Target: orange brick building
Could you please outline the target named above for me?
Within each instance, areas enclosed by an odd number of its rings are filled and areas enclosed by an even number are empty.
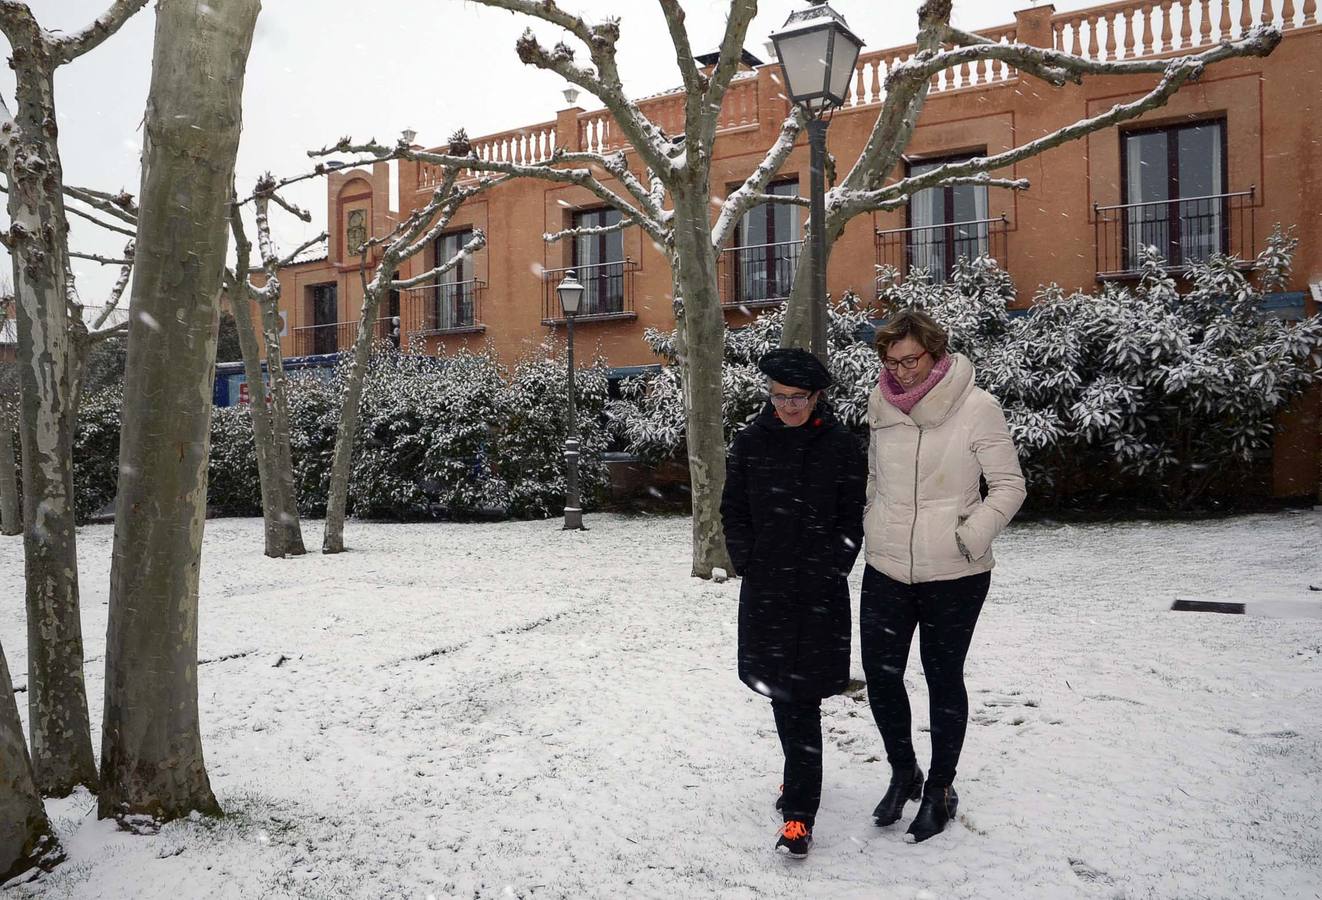
[[[1275,223],[1297,226],[1301,242],[1289,291],[1272,298],[1285,315],[1317,311],[1308,284],[1322,281],[1322,30],[1315,3],[1262,0],[1141,0],[1058,14],[1049,5],[1018,12],[1015,23],[981,33],[1106,60],[1189,53],[1265,21],[1282,27],[1285,38],[1270,58],[1224,61],[1146,117],[1045,153],[999,174],[1030,179],[1032,189],[1019,193],[973,186],[924,192],[903,210],[855,219],[835,246],[827,273],[830,290],[874,297],[877,264],[947,270],[956,256],[991,252],[1012,275],[1025,306],[1042,283],[1094,291],[1106,280],[1131,278],[1138,246],[1155,242],[1184,264],[1217,251],[1252,259]],[[463,244],[473,227],[485,231],[488,247],[437,284],[402,292],[382,312],[381,332],[417,353],[440,354],[487,344],[504,360],[532,351],[562,327],[553,287],[571,267],[589,287],[576,339],[584,358],[596,350],[620,368],[657,363],[642,339],[645,328],[673,329],[670,269],[664,257],[637,227],[609,236],[545,243],[542,234],[577,225],[604,224],[611,215],[584,189],[522,178],[465,204],[438,246],[407,262],[401,278],[424,272]],[[1157,77],[1089,77],[1082,85],[1053,88],[995,62],[948,71],[934,85],[907,153],[909,173],[937,160],[1001,152],[1145,93]],[[335,171],[327,179],[330,237],[325,258],[304,260],[282,272],[287,356],[334,352],[352,342],[361,301],[360,260],[346,251],[367,236],[386,234],[400,214],[391,208],[390,171],[381,163],[370,170]],[[721,257],[721,292],[732,326],[785,298],[797,257],[803,212],[779,205],[751,212]],[[725,99],[712,170],[713,193],[737,185],[765,155],[788,112],[776,66],[750,58]],[[484,158],[538,163],[556,148],[598,150],[622,147],[608,113],[571,107],[551,120],[472,141]],[[860,151],[877,117],[888,68],[915,53],[912,45],[862,54],[849,103],[834,114],[827,141],[843,173]],[[1314,493],[1319,478],[1319,399],[1315,393],[1286,416],[1275,454],[1275,491],[1284,495]],[[400,202],[409,210],[427,203],[439,173],[431,165],[403,162],[398,172]],[[678,131],[683,99],[673,92],[641,101],[642,110],[668,133]],[[776,191],[808,190],[808,153],[805,137],[772,184]]]

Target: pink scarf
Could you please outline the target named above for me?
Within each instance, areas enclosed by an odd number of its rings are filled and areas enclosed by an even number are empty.
[[[925,380],[906,392],[903,387],[891,373],[883,367],[879,383],[882,397],[907,416],[922,398],[935,387],[949,371],[952,365],[952,357],[948,352],[935,364]]]

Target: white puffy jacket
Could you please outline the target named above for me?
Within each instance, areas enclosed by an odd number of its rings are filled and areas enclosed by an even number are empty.
[[[865,517],[865,557],[867,564],[901,583],[951,580],[988,571],[994,567],[991,543],[1017,512],[1026,497],[1024,477],[1001,407],[994,397],[974,385],[974,369],[967,357],[955,353],[948,374],[906,415],[883,398],[879,388],[874,388],[869,401],[869,471]],[[989,491],[985,500],[981,497],[979,475],[985,477]]]

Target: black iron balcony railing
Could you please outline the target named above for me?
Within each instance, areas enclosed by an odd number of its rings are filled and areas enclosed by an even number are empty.
[[[406,301],[402,314],[411,334],[429,335],[480,330],[483,326],[481,305],[487,284],[480,280],[470,280],[417,286],[405,290]]]
[[[556,289],[568,271],[573,271],[584,289],[579,312],[576,316],[576,321],[596,319],[629,318],[634,317],[633,277],[638,265],[630,258],[619,261],[556,269],[543,270],[543,324],[552,324],[564,321],[564,314]]]
[[[351,348],[357,336],[360,322],[356,320],[298,327],[292,329],[295,356],[332,354]],[[373,326],[372,340],[389,340],[398,348],[399,342],[399,321],[397,317],[380,317]]]
[[[802,248],[802,240],[726,248],[720,254],[718,260],[718,277],[722,304],[728,307],[754,306],[778,303],[789,297]]]
[[[993,258],[1003,270],[1007,265],[1007,218],[1003,213],[1000,217],[876,231],[876,261],[878,266],[894,267],[905,278],[916,268],[927,270],[933,283],[944,283],[949,280],[953,268],[960,258],[972,259],[984,255]]]
[[[1249,263],[1256,254],[1254,187],[1247,191],[1110,206],[1094,206],[1096,261],[1097,279],[1102,280],[1133,277],[1138,273],[1143,249],[1154,246],[1167,262],[1167,269],[1172,271],[1205,261],[1214,254],[1233,255]]]

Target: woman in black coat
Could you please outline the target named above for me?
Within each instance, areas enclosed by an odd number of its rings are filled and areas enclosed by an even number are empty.
[[[824,366],[806,350],[780,348],[765,355],[758,366],[769,378],[769,402],[755,421],[737,434],[729,455],[722,510],[728,552],[743,581],[740,594],[738,667],[740,678],[752,689],[770,698],[785,759],[783,795],[779,804],[786,821],[775,848],[796,858],[806,856],[820,799],[822,775],[821,699],[844,691],[849,679],[851,615],[847,579],[861,547],[867,461],[860,443],[833,415],[821,396],[832,381]]]

